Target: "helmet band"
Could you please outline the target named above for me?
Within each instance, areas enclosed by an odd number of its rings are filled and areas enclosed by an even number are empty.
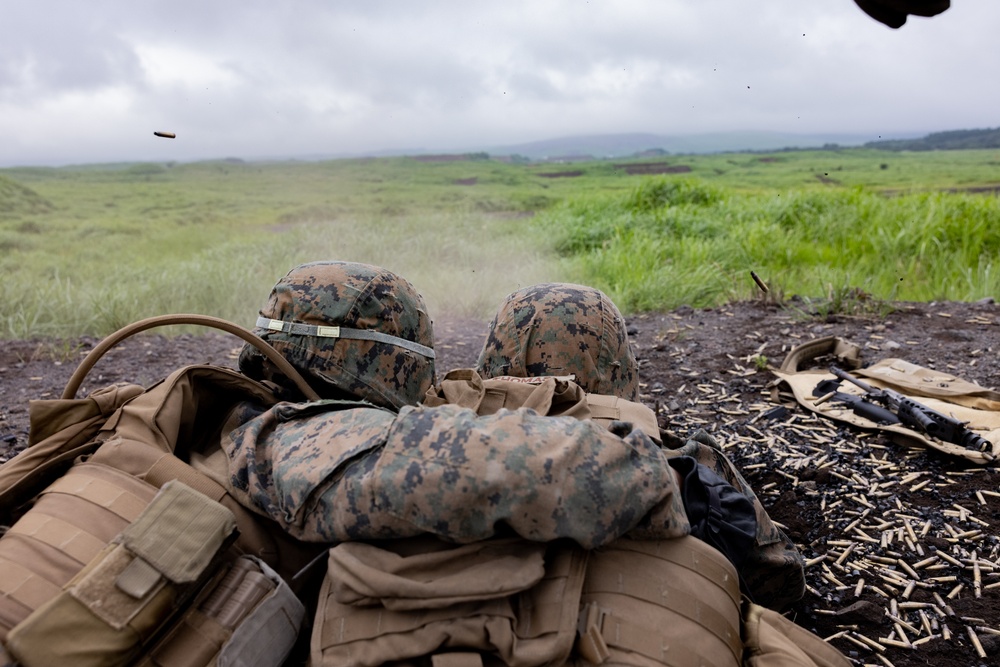
[[[294,322],[289,322],[268,318],[261,316],[256,321],[256,327],[272,331],[295,335],[375,341],[397,346],[419,354],[430,359],[435,359],[436,355],[433,349],[415,342],[388,334],[376,331],[349,328],[338,326],[317,326]]]

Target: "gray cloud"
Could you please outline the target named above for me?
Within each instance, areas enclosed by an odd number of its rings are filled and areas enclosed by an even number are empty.
[[[141,74],[138,61],[129,45],[118,37],[106,24],[92,21],[86,11],[87,5],[66,4],[65,11],[51,14],[42,10],[38,16],[28,15],[31,5],[21,4],[5,9],[4,28],[0,28],[0,100],[15,99],[22,103],[40,101],[57,91],[74,92],[91,90],[105,85],[127,83],[133,85],[139,83]]]
[[[871,133],[920,132],[995,125],[1000,93],[991,83],[1000,64],[992,28],[1000,23],[1000,4],[992,0],[965,0],[935,19],[913,19],[897,32],[870,20],[849,0],[726,0],[512,1],[500,3],[378,1],[360,2],[171,1],[153,2],[38,0],[7,7],[0,28],[0,127],[5,128],[0,165],[362,152],[399,147],[459,149],[583,133],[643,132],[673,134],[750,130]],[[177,131],[177,141],[154,140],[153,129]]]

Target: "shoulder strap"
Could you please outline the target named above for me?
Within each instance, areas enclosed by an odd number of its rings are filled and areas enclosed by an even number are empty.
[[[596,394],[587,394],[586,399],[593,419],[606,425],[614,421],[628,422],[658,443],[662,442],[656,416],[652,409],[641,403],[626,400],[615,396]]]

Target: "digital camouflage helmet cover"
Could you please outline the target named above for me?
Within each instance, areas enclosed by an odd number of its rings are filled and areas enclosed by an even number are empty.
[[[513,292],[504,299],[489,327],[488,335],[477,363],[477,369],[483,377],[513,376],[518,377],[561,376],[573,375],[577,383],[587,392],[617,396],[632,401],[638,401],[638,383],[637,362],[629,344],[624,318],[611,300],[599,289],[568,283],[542,283]]]
[[[305,263],[293,269],[274,286],[266,304],[259,314],[254,332],[268,342],[288,360],[323,398],[360,398],[376,405],[393,409],[415,404],[435,382],[432,323],[422,298],[410,282],[386,269],[366,264],[338,261]],[[255,347],[246,344],[239,355],[239,368],[245,375],[260,380],[269,380],[289,389],[295,387]]]

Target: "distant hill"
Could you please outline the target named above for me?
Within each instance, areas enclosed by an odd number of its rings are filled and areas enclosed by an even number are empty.
[[[515,144],[488,145],[478,144],[448,151],[447,154],[458,155],[485,153],[496,158],[515,156],[533,161],[544,160],[570,161],[592,159],[615,159],[641,155],[771,151],[835,147],[859,147],[872,135],[838,133],[818,134],[805,134],[747,131],[677,136],[648,133],[631,133],[569,136]],[[364,157],[416,156],[443,154],[442,149],[414,148],[404,149],[387,149],[362,153],[299,155],[296,159],[313,160]],[[899,134],[894,138],[907,138],[913,135]]]
[[[672,154],[740,153],[849,148],[861,147],[891,151],[916,150],[1000,149],[1000,127],[992,129],[953,130],[928,134],[921,138],[911,133],[881,134],[885,139],[869,141],[871,134],[826,133],[810,134],[753,131],[708,133],[691,135],[664,135],[652,133],[628,133],[570,136],[513,144],[472,144],[460,148],[424,147],[399,148],[347,153],[323,152],[296,154],[250,155],[239,158],[219,158],[228,162],[320,161],[341,159],[408,156],[430,159],[446,156],[461,156],[465,159],[482,159],[486,157],[516,161],[577,161],[595,159],[617,159]],[[114,168],[131,169],[135,163],[102,163],[91,165],[74,165],[74,168]],[[10,209],[13,193],[0,181],[0,208]],[[28,208],[48,205],[36,200]],[[164,162],[168,166],[175,162]]]
[[[864,147],[884,150],[897,151],[959,150],[964,149],[985,149],[1000,148],[1000,127],[993,129],[980,129],[948,131],[929,134],[922,138],[914,139],[901,139],[870,142],[865,143]]]
[[[806,135],[787,133],[765,132],[729,132],[682,136],[673,136],[642,133],[574,136],[510,145],[487,147],[481,148],[492,156],[509,155],[518,155],[535,160],[588,156],[594,158],[621,158],[657,149],[669,153],[703,153],[777,150],[793,148],[817,148],[832,144],[843,146],[861,146],[867,137],[863,135],[835,134]]]

